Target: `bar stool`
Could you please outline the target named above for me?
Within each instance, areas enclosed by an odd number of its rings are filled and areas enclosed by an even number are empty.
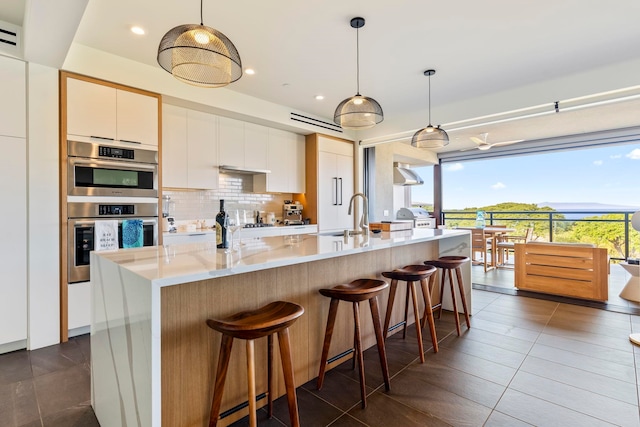
[[[384,277],[392,279],[386,313],[384,327],[384,337],[387,337],[390,320],[393,308],[398,281],[406,281],[408,287],[405,304],[403,339],[406,337],[409,297],[411,295],[413,306],[420,359],[423,364],[425,360],[422,338],[422,329],[428,320],[434,352],[438,352],[438,345],[430,293],[433,286],[433,281],[432,276],[437,268],[423,265],[409,265],[391,271],[381,273]],[[415,281],[420,281],[425,307],[424,318],[420,319]]]
[[[291,423],[294,427],[300,425],[294,379],[294,374],[288,328],[304,313],[303,307],[293,303],[281,301],[276,301],[258,309],[238,313],[223,319],[208,319],[206,323],[211,328],[222,333],[222,337],[210,417],[209,427],[217,425],[227,372],[234,338],[246,340],[249,415],[250,419],[250,426],[255,427],[257,424],[256,409],[254,339],[268,336],[268,411],[270,419],[272,415],[273,381],[272,371],[273,347],[273,335],[277,332]]]
[[[469,328],[471,327],[469,314],[468,312],[461,271],[461,265],[471,260],[465,256],[444,256],[434,260],[425,261],[424,264],[442,269],[442,273],[440,293],[440,300],[438,318],[441,316],[443,295],[445,283],[445,277],[448,273],[452,299],[453,309],[455,316],[456,327],[458,336],[461,335],[460,321],[459,321],[452,270],[455,270],[464,313],[467,326]]]
[[[353,310],[355,327],[354,334],[354,342],[359,369],[362,409],[366,408],[366,397],[363,354],[361,340],[359,309],[359,302],[368,300],[372,316],[377,345],[386,391],[390,390],[389,373],[385,348],[381,328],[377,297],[382,291],[388,287],[387,283],[381,280],[367,279],[359,279],[346,284],[338,285],[330,289],[320,289],[319,292],[324,296],[331,298],[330,306],[326,329],[317,385],[319,391],[322,387],[324,379],[331,340],[339,302],[341,300],[353,303]]]

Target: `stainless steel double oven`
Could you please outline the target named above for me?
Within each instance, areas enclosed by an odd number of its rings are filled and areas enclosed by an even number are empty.
[[[90,278],[90,253],[94,248],[94,226],[96,221],[117,219],[120,247],[122,247],[122,221],[129,218],[141,219],[143,223],[143,246],[155,246],[158,241],[158,175],[157,151],[88,142],[68,141],[67,189],[68,255],[68,283],[87,282]]]
[[[98,196],[121,197],[158,197],[158,152],[150,150],[107,145],[96,143],[73,141],[68,141],[68,155],[67,180],[68,196]]]

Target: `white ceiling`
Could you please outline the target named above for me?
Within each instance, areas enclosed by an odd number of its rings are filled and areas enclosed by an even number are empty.
[[[367,25],[360,30],[360,92],[379,101],[385,113],[385,121],[371,130],[359,132],[358,139],[402,137],[428,124],[428,78],[422,72],[431,67],[438,72],[431,78],[432,122],[453,130],[463,125],[458,121],[633,86],[640,85],[640,3],[636,0],[541,0],[528,2],[508,0],[469,0],[430,2],[422,0],[280,0],[258,1],[254,0],[204,1],[204,24],[223,32],[235,43],[245,66],[256,69],[256,76],[247,75],[227,88],[293,108],[331,121],[336,104],[356,92],[356,31],[348,23],[353,16],[364,16]],[[157,44],[168,30],[181,24],[200,23],[200,3],[196,0],[89,0],[73,41],[156,67]],[[452,142],[444,151],[457,150],[475,146],[467,137],[489,131],[488,142],[512,139],[528,140],[640,125],[640,101],[564,113],[556,114],[537,118],[449,131]],[[26,0],[4,0],[0,6],[0,21],[18,21]],[[134,36],[128,29],[135,24],[146,29],[146,36]],[[313,99],[318,94],[325,95],[323,102]]]

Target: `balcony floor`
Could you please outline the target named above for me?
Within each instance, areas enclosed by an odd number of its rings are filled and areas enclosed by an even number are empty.
[[[537,295],[531,292],[527,292],[526,296],[535,297],[573,304],[593,307],[607,310],[632,314],[640,315],[640,303],[629,301],[624,299],[619,296],[627,281],[630,276],[619,264],[611,264],[611,268],[609,278],[609,300],[605,303],[590,302],[574,299],[558,297],[553,297],[545,295]],[[514,270],[507,268],[494,269],[485,273],[482,265],[474,265],[472,268],[472,281],[475,289],[478,289],[514,295],[523,295],[522,292],[518,292],[514,285]]]

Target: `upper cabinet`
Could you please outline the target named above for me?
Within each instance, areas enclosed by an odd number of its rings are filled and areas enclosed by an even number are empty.
[[[218,162],[217,158],[218,148],[218,129],[217,117],[211,114],[169,105],[163,103],[163,144],[162,157],[163,187],[199,189],[218,189]]]
[[[139,143],[149,145],[158,146],[158,114],[159,110],[158,105],[159,101],[157,98],[123,90],[116,89],[116,98],[117,104],[116,108],[117,118],[116,123],[117,139],[122,142],[126,142]]]
[[[113,87],[73,78],[67,78],[67,134],[79,136],[97,140],[118,141],[125,144],[143,144],[157,148],[159,139],[158,124],[159,98]]]
[[[261,192],[305,193],[305,140],[304,136],[289,132],[276,129],[269,129],[268,140],[267,165],[267,169],[271,171],[269,174],[264,174],[254,175],[254,191]]]
[[[26,72],[25,62],[16,59],[0,56],[0,93],[2,93],[2,102],[0,102],[0,135],[4,136],[26,138]]]
[[[162,111],[163,140],[162,151],[162,187],[188,188],[188,184],[187,171],[188,171],[187,148],[187,110],[184,108],[163,104]]]
[[[269,128],[258,125],[224,117],[219,117],[219,165],[239,167],[242,168],[263,170],[267,170],[267,156],[269,132]]]

